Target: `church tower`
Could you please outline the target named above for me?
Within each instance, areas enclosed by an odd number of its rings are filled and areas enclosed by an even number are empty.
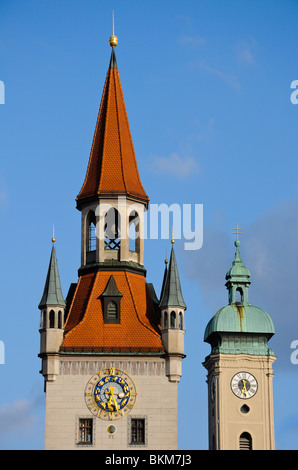
[[[211,345],[211,353],[205,360],[204,365],[208,371],[207,381],[208,387],[209,433],[209,450],[274,450],[274,430],[272,382],[273,374],[272,365],[275,359],[274,353],[268,346],[268,340],[274,335],[274,327],[270,316],[262,309],[252,306],[248,301],[248,289],[251,282],[249,270],[244,266],[240,255],[238,235],[239,230],[237,225],[237,234],[235,259],[226,275],[226,285],[229,295],[228,305],[220,309],[209,322],[205,330],[204,341]]]
[[[172,248],[169,270],[165,274],[161,298],[158,299],[152,284],[147,283],[144,262],[144,213],[148,210],[149,200],[140,179],[128,121],[115,53],[118,41],[113,32],[109,42],[112,48],[85,179],[76,200],[77,208],[81,214],[81,265],[78,271],[78,282],[71,285],[65,302],[62,295],[54,244],[44,293],[39,306],[42,318],[40,355],[46,395],[45,448],[52,449],[177,449],[177,389],[181,374],[181,362],[184,355],[184,312],[186,308],[182,295],[175,254]]]

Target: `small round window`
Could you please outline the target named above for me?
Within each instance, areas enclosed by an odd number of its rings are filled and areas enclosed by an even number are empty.
[[[247,414],[250,410],[249,406],[245,404],[242,406],[241,405],[240,411],[245,414]]]

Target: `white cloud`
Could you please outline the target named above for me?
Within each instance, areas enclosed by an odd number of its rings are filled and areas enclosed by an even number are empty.
[[[247,65],[251,65],[255,63],[255,51],[257,44],[257,43],[254,38],[250,38],[249,42],[242,42],[238,44],[236,48],[237,52],[237,55],[239,63]]]
[[[23,399],[21,399],[13,403],[6,403],[0,407],[0,434],[5,435],[5,436],[9,433],[13,433],[21,431],[25,435],[27,432],[32,430],[37,423],[38,419],[34,412],[35,406],[36,406],[35,402]]]
[[[152,171],[159,173],[175,176],[181,179],[185,179],[191,175],[198,173],[199,168],[198,164],[194,158],[189,156],[182,157],[176,153],[172,153],[169,157],[161,156],[156,156],[152,158],[152,165],[151,167]]]
[[[203,61],[200,61],[197,65],[199,68],[201,70],[216,77],[225,83],[232,88],[238,91],[242,88],[241,87],[238,78],[235,74],[224,72],[221,70],[215,67],[213,67],[207,64]]]
[[[203,37],[199,35],[195,35],[191,36],[184,36],[180,37],[178,41],[180,45],[185,46],[191,46],[196,47],[201,45],[205,43],[206,41],[207,40]]]

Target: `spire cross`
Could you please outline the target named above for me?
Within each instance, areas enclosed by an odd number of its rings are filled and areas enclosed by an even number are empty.
[[[236,231],[232,233],[235,234],[236,234],[236,239],[238,242],[238,235],[241,234],[242,234],[242,229],[240,228],[238,228],[238,224],[237,223],[236,228],[232,229]]]

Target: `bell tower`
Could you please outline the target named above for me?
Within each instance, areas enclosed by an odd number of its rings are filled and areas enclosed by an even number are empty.
[[[41,331],[41,356],[43,360],[42,372],[45,382],[46,402],[45,449],[176,449],[178,444],[177,386],[182,374],[181,363],[184,356],[184,312],[186,308],[182,295],[175,254],[172,248],[170,265],[160,300],[156,295],[153,285],[147,282],[144,264],[144,213],[149,209],[149,199],[142,185],[139,173],[128,121],[115,52],[118,41],[113,32],[109,42],[112,50],[98,115],[85,178],[76,199],[76,206],[81,215],[81,262],[78,272],[78,280],[71,285],[65,301],[60,294],[54,308],[48,295],[44,295],[40,307],[47,315],[50,310],[65,312],[65,319],[52,333],[44,322]],[[165,314],[175,315],[174,323],[165,324]],[[54,334],[55,341],[50,340],[50,333]],[[57,269],[51,276],[57,279]],[[45,284],[52,287],[52,281]],[[55,263],[55,253],[51,265]]]
[[[237,238],[235,242],[236,251],[233,263],[226,275],[226,286],[228,290],[228,305],[220,309],[209,322],[205,330],[204,341],[211,345],[211,353],[205,360],[204,365],[207,370],[209,425],[209,450],[274,450],[274,443],[273,393],[272,388],[273,371],[272,365],[276,358],[272,350],[268,346],[268,342],[274,333],[274,327],[270,316],[262,309],[252,306],[248,301],[248,290],[250,283],[250,272],[243,264],[239,251],[240,243],[238,236],[239,230],[237,225]]]

